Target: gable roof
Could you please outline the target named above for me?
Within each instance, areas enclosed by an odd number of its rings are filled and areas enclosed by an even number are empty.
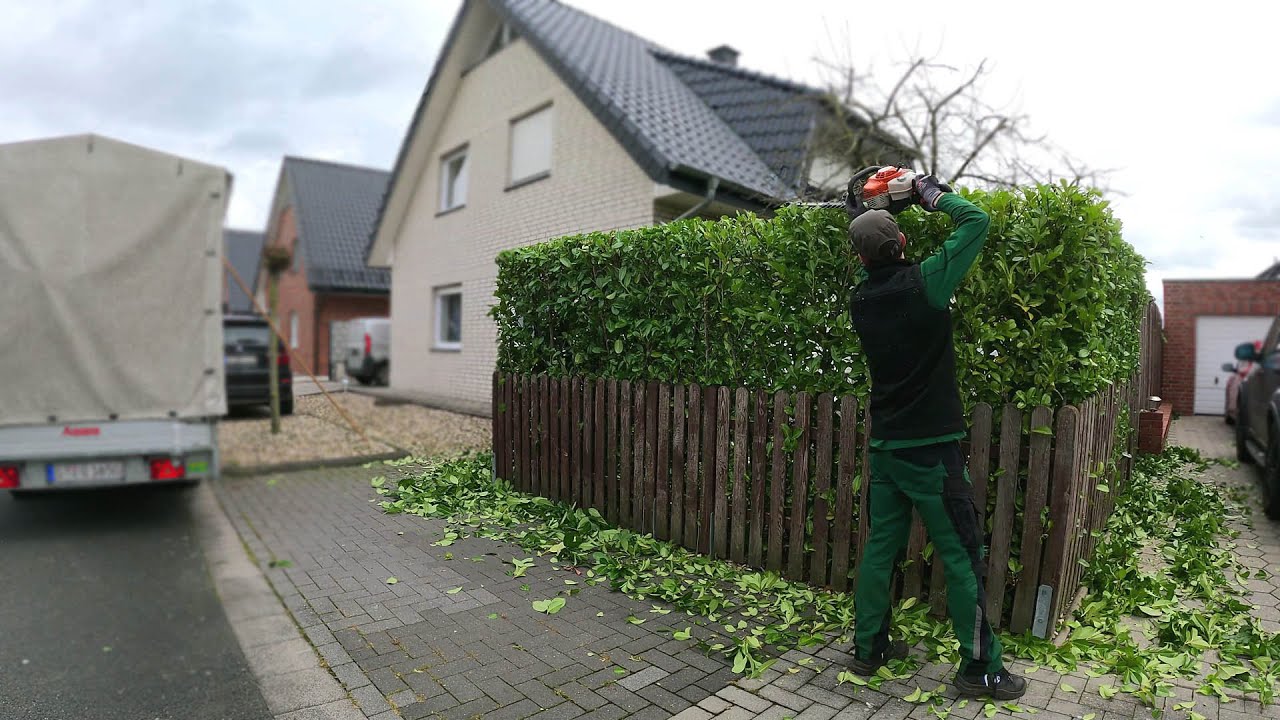
[[[263,232],[224,229],[224,255],[252,293],[256,282],[265,236]],[[224,281],[227,287],[227,311],[235,313],[248,313],[254,311],[251,298],[244,293],[239,284],[231,276],[230,272],[224,270]]]
[[[390,176],[388,172],[365,167],[286,156],[281,170],[287,181],[293,204],[309,287],[316,291],[369,293],[387,293],[390,287],[389,270],[365,266],[364,255],[367,241],[375,228],[380,206],[387,189]]]
[[[727,65],[676,54],[632,33],[555,0],[464,0],[447,36],[400,150],[367,252],[371,254],[385,216],[391,213],[393,234],[409,202],[398,193],[402,174],[411,154],[418,159],[426,149],[414,146],[436,88],[447,95],[459,69],[446,70],[450,54],[460,42],[467,13],[486,5],[528,43],[654,181],[700,194],[712,178],[719,180],[720,193],[735,196],[750,206],[769,207],[793,200],[805,189],[804,164],[809,138],[823,108],[824,91]]]
[[[490,0],[493,7],[511,24],[656,181],[666,181],[671,174],[705,178],[719,178],[722,184],[746,196],[764,201],[791,198],[795,193],[737,132],[659,57],[673,55],[645,39],[571,7],[552,0]]]

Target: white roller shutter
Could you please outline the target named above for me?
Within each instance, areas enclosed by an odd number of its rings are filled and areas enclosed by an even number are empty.
[[[1230,374],[1221,370],[1224,363],[1234,362],[1234,349],[1239,344],[1263,339],[1267,334],[1274,318],[1269,316],[1246,317],[1199,316],[1196,323],[1196,350],[1194,408],[1195,414],[1221,415],[1225,409],[1225,387]]]

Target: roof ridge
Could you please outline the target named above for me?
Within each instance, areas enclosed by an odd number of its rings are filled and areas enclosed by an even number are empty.
[[[709,69],[713,69],[724,73],[762,82],[805,94],[818,95],[824,95],[825,91],[805,84],[760,71],[735,66],[731,66],[710,60],[687,55],[659,48],[655,48],[650,51],[660,60],[673,60],[692,64]]]
[[[387,174],[391,171],[363,165],[356,165],[356,164],[317,158],[308,158],[292,155],[285,155],[283,159],[287,165],[290,161],[318,165],[325,165],[335,167],[358,170],[375,173]]]

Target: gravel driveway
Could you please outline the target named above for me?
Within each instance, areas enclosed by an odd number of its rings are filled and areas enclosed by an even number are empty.
[[[224,419],[218,428],[223,467],[238,469],[290,463],[374,455],[402,451],[419,455],[431,455],[485,447],[490,443],[490,423],[488,419],[411,405],[376,406],[373,398],[350,393],[332,395],[370,438],[370,442],[362,441],[323,395],[296,397],[294,416],[282,418],[281,434],[272,436],[269,431],[270,421],[265,411],[238,414]]]

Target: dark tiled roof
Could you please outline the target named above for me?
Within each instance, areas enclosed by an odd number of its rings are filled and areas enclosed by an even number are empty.
[[[742,69],[710,61],[658,52],[654,55],[687,86],[733,130],[790,189],[803,189],[806,144],[817,119],[822,92],[816,89]]]
[[[662,179],[672,173],[695,177],[717,177],[730,188],[761,201],[791,198],[795,194],[746,139],[673,70],[670,54],[646,40],[606,22],[553,0],[491,0],[492,4],[536,50],[652,177]]]
[[[1258,279],[1269,280],[1280,280],[1280,261],[1276,261],[1275,263],[1258,275]]]
[[[387,293],[390,287],[390,272],[383,268],[370,268],[365,265],[364,254],[367,242],[374,229],[380,206],[390,178],[389,172],[369,168],[286,156],[284,168],[292,194],[309,285],[313,290],[371,293]]]
[[[260,232],[225,229],[224,234],[224,255],[246,285],[253,291],[259,267],[264,241],[264,234]],[[251,298],[244,293],[229,271],[224,270],[225,282],[228,289],[228,312],[245,313],[253,311]]]

